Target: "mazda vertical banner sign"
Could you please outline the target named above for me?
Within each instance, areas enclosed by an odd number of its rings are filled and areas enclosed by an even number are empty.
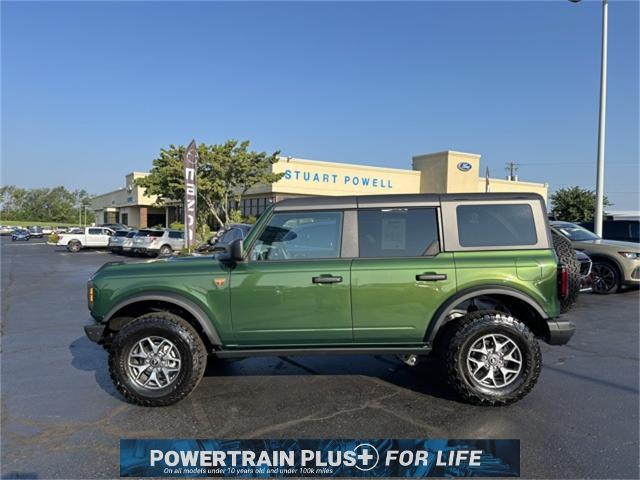
[[[183,159],[184,168],[185,188],[184,218],[185,240],[185,247],[189,249],[195,245],[196,231],[197,192],[196,176],[197,164],[197,150],[195,140],[192,140],[188,146]]]

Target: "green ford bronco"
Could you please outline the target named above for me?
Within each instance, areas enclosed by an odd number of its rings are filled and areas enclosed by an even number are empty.
[[[145,406],[169,405],[186,397],[202,379],[209,354],[220,358],[304,354],[396,354],[412,365],[419,356],[432,354],[441,361],[451,384],[464,400],[483,405],[505,405],[526,396],[538,379],[542,362],[538,339],[557,346],[569,342],[575,327],[561,317],[575,299],[575,252],[565,242],[555,246],[546,217],[545,201],[536,194],[484,194],[402,195],[292,198],[277,203],[264,213],[246,238],[233,243],[228,253],[216,256],[172,258],[145,263],[109,263],[100,268],[88,282],[88,303],[94,322],[84,328],[88,337],[108,349],[110,374],[117,388],[128,401]]]

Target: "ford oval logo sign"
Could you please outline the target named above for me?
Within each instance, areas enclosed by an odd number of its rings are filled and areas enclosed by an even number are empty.
[[[470,170],[472,169],[472,165],[470,163],[466,162],[461,162],[457,164],[457,168],[461,171],[465,172]]]

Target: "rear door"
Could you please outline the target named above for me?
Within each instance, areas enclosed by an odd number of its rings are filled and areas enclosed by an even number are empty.
[[[391,208],[362,208],[358,210],[357,230],[359,257],[353,261],[351,273],[354,341],[362,344],[391,343],[407,344],[423,342],[428,323],[438,308],[456,289],[455,269],[452,254],[442,252],[437,207],[417,207]]]

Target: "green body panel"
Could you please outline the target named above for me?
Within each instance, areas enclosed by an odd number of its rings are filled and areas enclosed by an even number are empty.
[[[230,272],[222,263],[209,257],[196,257],[183,259],[159,260],[146,263],[120,264],[106,267],[97,273],[92,279],[96,293],[92,313],[98,319],[102,318],[114,307],[126,299],[140,295],[162,292],[175,294],[196,304],[209,318],[224,343],[233,340],[228,289]],[[224,285],[216,286],[215,279],[225,279]]]
[[[236,343],[243,346],[332,344],[351,343],[353,339],[351,313],[350,272],[351,259],[304,261],[300,260],[238,263],[231,274],[231,297],[232,319]],[[342,282],[330,284],[314,284],[311,278],[323,275],[342,276]]]
[[[509,251],[454,252],[454,256],[458,291],[476,288],[507,287],[518,290],[535,301],[546,313],[550,317],[557,317],[560,312],[560,306],[557,294],[557,259],[554,250],[513,250]]]
[[[367,343],[423,343],[428,323],[442,303],[456,292],[456,277],[452,253],[441,253],[433,257],[384,259],[357,259],[352,262],[352,295],[354,338],[356,342]],[[416,274],[434,273],[447,275],[447,279],[436,281],[416,281]]]

